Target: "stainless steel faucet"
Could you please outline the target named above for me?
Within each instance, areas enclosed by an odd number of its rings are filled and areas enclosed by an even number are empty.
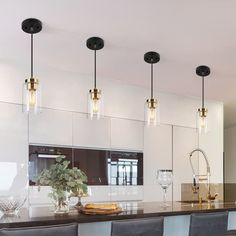
[[[203,180],[207,180],[206,179],[206,177],[210,176],[210,167],[208,159],[205,153],[202,149],[196,148],[198,149],[194,149],[189,155],[190,164],[193,172],[194,177],[205,177],[205,179],[201,179]],[[193,153],[195,153],[196,152],[201,152],[206,162],[206,174],[204,175],[196,175],[192,162],[192,157]]]
[[[207,199],[210,200],[214,200],[217,195],[217,193],[215,196],[211,196],[210,189],[210,174],[211,176],[209,161],[205,153],[202,149],[196,148],[198,149],[194,149],[189,155],[190,164],[193,172],[193,192],[196,193],[198,189],[196,183],[196,177],[198,177],[198,182],[206,180],[207,182],[207,190],[208,188]],[[201,152],[205,160],[206,164],[206,174],[200,174],[202,175],[196,174],[196,173],[193,166],[192,159],[192,154],[196,152]]]

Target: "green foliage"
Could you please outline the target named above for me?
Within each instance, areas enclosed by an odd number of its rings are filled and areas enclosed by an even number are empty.
[[[71,193],[74,195],[72,196],[86,195],[87,193],[87,176],[81,170],[76,167],[72,168],[73,169],[69,168],[70,161],[65,160],[63,156],[59,156],[56,160],[56,162],[53,166],[52,164],[49,169],[44,169],[39,176],[38,181],[39,179],[39,185],[48,185],[52,187],[52,193],[50,193],[50,197],[51,197],[55,200],[61,199],[62,200],[64,198],[65,192]]]

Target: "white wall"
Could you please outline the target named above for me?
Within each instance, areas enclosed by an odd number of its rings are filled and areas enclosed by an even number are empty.
[[[105,131],[104,140],[93,140],[89,143],[90,137],[83,138],[73,133],[73,129],[80,130],[82,134],[86,133],[87,129],[83,129],[77,122],[81,122],[81,115],[66,111],[81,112],[87,112],[87,93],[92,85],[92,78],[85,76],[62,71],[39,68],[36,73],[42,84],[42,96],[43,100],[42,105],[48,109],[37,117],[30,116],[29,121],[29,139],[31,143],[43,143],[65,145],[108,147],[121,149],[140,150],[144,150],[144,190],[136,189],[132,190],[133,194],[123,189],[112,188],[108,198],[102,194],[102,190],[94,191],[94,194],[100,194],[106,199],[122,199],[128,199],[137,198],[149,201],[161,200],[161,191],[155,180],[156,176],[156,170],[159,168],[173,168],[173,155],[172,151],[173,139],[172,126],[183,126],[192,130],[196,129],[196,111],[200,103],[199,99],[192,98],[162,93],[158,93],[157,96],[160,103],[161,115],[161,126],[154,129],[146,128],[142,130],[141,126],[144,115],[144,102],[149,95],[149,91],[143,88],[127,85],[120,82],[106,79],[98,79],[98,87],[102,89],[104,96],[105,115],[113,118],[108,120],[104,120],[96,126]],[[210,161],[212,172],[212,180],[217,183],[223,181],[223,104],[218,102],[209,102],[208,105],[210,115],[211,131],[209,134],[199,136],[199,144],[206,152]],[[21,91],[22,83],[28,74],[25,69],[17,66],[11,67],[8,65],[0,64],[0,101],[15,103],[21,103]],[[27,163],[28,159],[27,150],[28,141],[27,124],[27,116],[23,115],[17,105],[15,105],[15,113],[7,113],[7,109],[3,105],[2,113],[5,117],[9,114],[9,118],[0,116],[1,129],[0,133],[3,133],[6,124],[22,119],[20,126],[24,127],[18,135],[12,144],[14,149],[19,140],[22,147],[15,157],[14,152],[11,156],[12,162],[19,163]],[[6,154],[11,153],[7,150],[0,148],[0,167],[7,161]],[[87,125],[88,129],[95,124],[82,119],[84,125]],[[182,165],[187,167],[188,159],[181,156]],[[6,132],[16,132],[12,128],[18,129],[18,126],[13,126]],[[1,138],[5,142],[11,142],[11,139],[7,139]],[[185,155],[190,150],[181,150]],[[25,137],[24,143],[21,143],[22,137]],[[173,192],[169,191],[169,200]],[[108,139],[109,133],[113,137]],[[116,127],[122,127],[121,131]],[[27,176],[27,170],[25,170],[25,176]],[[102,201],[102,196],[98,198]],[[192,144],[193,140],[188,141]]]
[[[225,163],[225,182],[228,183],[235,183],[236,181],[236,174],[235,170],[236,164],[236,127],[229,127],[231,128],[226,128],[224,131],[224,145]]]

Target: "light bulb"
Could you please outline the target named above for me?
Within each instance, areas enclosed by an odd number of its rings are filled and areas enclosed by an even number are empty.
[[[208,131],[208,124],[207,113],[207,109],[203,108],[199,109],[198,110],[198,131],[200,134],[203,133],[207,133]]]
[[[93,113],[98,113],[99,109],[99,103],[98,99],[93,99],[92,102],[92,109]]]
[[[147,120],[148,125],[156,125],[157,119],[156,112],[156,108],[149,108],[147,112],[148,112],[147,117],[148,115]]]
[[[157,100],[152,98],[153,99],[148,99],[146,102],[146,110],[145,108],[146,112],[145,119],[147,125],[150,126],[156,126],[159,121],[157,105]]]
[[[37,101],[36,92],[35,90],[29,90],[29,105],[33,107],[34,106],[36,105],[36,99]]]
[[[208,129],[207,124],[207,117],[199,117],[198,124],[199,122],[198,127],[199,133],[207,133]]]
[[[91,119],[95,118],[99,119],[101,114],[101,90],[95,89],[89,91],[89,102],[88,107],[89,105],[89,112],[88,110]]]
[[[36,113],[40,111],[40,88],[39,83],[37,79],[32,78],[25,81],[23,88],[24,89],[23,106],[23,111],[29,112],[33,111],[32,112]]]

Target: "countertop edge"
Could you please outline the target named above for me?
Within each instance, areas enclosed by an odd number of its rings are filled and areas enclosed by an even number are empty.
[[[32,227],[43,226],[65,224],[72,223],[76,223],[80,224],[85,223],[104,222],[118,220],[123,220],[143,218],[159,217],[161,216],[166,217],[186,215],[189,215],[193,213],[205,213],[229,211],[229,212],[236,211],[236,204],[228,204],[228,206],[224,206],[217,208],[209,208],[211,209],[204,208],[204,209],[199,206],[192,207],[190,203],[189,205],[183,205],[183,209],[175,210],[171,209],[166,211],[160,211],[160,212],[153,210],[153,212],[142,212],[142,209],[136,210],[137,212],[130,210],[124,211],[123,213],[115,215],[92,215],[72,214],[60,216],[51,216],[29,217],[21,220],[21,216],[14,221],[14,216],[13,218],[9,217],[0,219],[0,229],[5,228],[11,228]],[[150,211],[150,205],[149,208]]]

